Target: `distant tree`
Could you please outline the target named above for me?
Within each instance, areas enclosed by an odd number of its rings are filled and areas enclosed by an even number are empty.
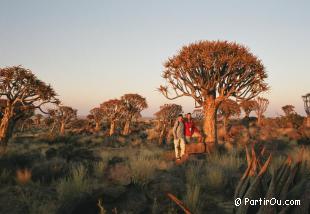
[[[54,121],[54,126],[57,124],[60,128],[60,134],[63,135],[65,134],[65,129],[68,124],[76,119],[77,119],[77,110],[76,110],[71,107],[67,106],[60,106],[56,109],[51,109],[50,108],[49,113],[51,117]]]
[[[258,124],[261,125],[263,116],[266,111],[269,104],[269,100],[265,98],[261,97],[259,97],[256,99],[256,103],[257,103],[254,110],[255,111],[258,118]]]
[[[248,118],[251,112],[254,111],[256,106],[257,106],[257,102],[254,100],[243,100],[240,104],[240,106],[244,112],[245,113],[245,117]]]
[[[36,125],[39,126],[41,125],[41,121],[43,117],[43,115],[41,114],[35,114],[34,118],[35,122]]]
[[[160,132],[159,139],[159,144],[163,144],[162,143],[167,134],[169,129],[171,128],[174,121],[177,117],[177,116],[183,112],[182,107],[182,106],[175,104],[165,104],[161,106],[160,105],[160,110],[154,114],[156,117],[158,121],[158,127]]]
[[[304,105],[305,111],[307,115],[306,126],[309,127],[310,127],[310,93],[307,94],[303,96],[302,95],[303,102],[304,100]]]
[[[197,121],[202,121],[204,118],[204,114],[203,109],[195,109],[192,113],[193,120],[194,119]]]
[[[148,106],[145,98],[138,94],[126,94],[121,97],[121,101],[123,102],[124,108],[124,114],[125,125],[124,127],[123,134],[126,135],[130,133],[130,125],[134,117],[137,117],[141,116],[140,112],[148,107]]]
[[[105,117],[109,120],[110,124],[110,131],[109,135],[112,136],[115,132],[116,124],[117,120],[120,120],[123,116],[124,110],[124,106],[122,101],[117,99],[111,99],[101,104],[100,107]]]
[[[20,113],[16,112],[15,111],[16,115],[20,115],[19,116],[18,120],[16,120],[14,128],[14,130],[16,129],[22,132],[24,131],[24,129],[25,125],[28,129],[33,125],[33,121],[32,118],[34,114],[34,109],[32,108],[28,108],[28,109],[23,111],[23,113],[19,112]]]
[[[207,136],[206,143],[213,143],[217,144],[217,109],[224,100],[230,97],[234,97],[238,99],[251,99],[257,96],[259,93],[268,89],[267,83],[263,81],[267,78],[264,66],[260,60],[255,56],[245,47],[236,43],[224,41],[201,41],[183,47],[178,54],[167,60],[163,74],[163,78],[166,79],[168,86],[160,86],[159,90],[167,99],[175,99],[184,96],[192,97],[195,101],[196,107],[203,107],[205,115],[204,124],[204,131]],[[169,86],[175,92],[175,96],[170,96],[169,91]]]
[[[291,115],[291,114],[295,114],[296,113],[294,109],[296,108],[292,105],[286,105],[282,107],[282,109],[285,114],[286,117],[287,115],[287,117]]]
[[[304,122],[304,118],[300,115],[298,115],[294,109],[296,108],[292,105],[286,105],[282,107],[283,112],[285,113],[285,117],[282,117],[282,121],[286,124],[286,126],[295,128],[297,129],[302,126],[303,122]]]
[[[27,130],[28,129],[30,129],[34,124],[34,120],[32,118],[28,118],[24,120],[21,122],[21,130],[19,131],[24,132],[25,130],[25,126]]]
[[[12,135],[13,130],[16,124],[24,115],[24,113],[30,109],[37,109],[44,113],[43,106],[49,103],[59,103],[59,101],[56,97],[56,93],[55,92],[50,85],[48,85],[37,78],[31,71],[20,66],[14,66],[12,67],[0,68],[0,98],[6,100],[5,108],[3,107],[2,117],[0,127],[0,141],[1,147],[5,149],[7,145],[8,140]]]
[[[89,120],[90,119],[95,121],[95,131],[97,131],[97,133],[100,129],[100,126],[102,121],[104,118],[104,114],[101,108],[97,107],[96,107],[90,110]]]
[[[227,124],[229,119],[234,116],[238,116],[242,113],[241,112],[240,108],[237,102],[233,100],[229,99],[223,101],[219,107],[219,113],[223,118],[223,124],[225,136],[227,136]]]

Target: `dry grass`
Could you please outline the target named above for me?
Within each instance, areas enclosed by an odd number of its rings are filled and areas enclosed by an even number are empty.
[[[56,188],[58,195],[59,199],[63,201],[68,200],[68,199],[76,196],[82,193],[89,192],[91,187],[90,182],[88,179],[85,167],[81,165],[78,165],[71,170],[71,175],[58,181]]]
[[[186,175],[186,192],[184,200],[184,202],[189,209],[194,213],[200,213],[200,209],[202,204],[201,197],[201,181],[202,167],[202,163],[200,162],[192,162],[187,166]]]

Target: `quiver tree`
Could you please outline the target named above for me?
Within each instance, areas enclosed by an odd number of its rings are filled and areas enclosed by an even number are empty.
[[[24,120],[21,122],[21,124],[20,131],[23,132],[25,131],[25,128],[29,130],[34,124],[34,120],[32,118],[28,118]]]
[[[51,117],[54,121],[54,123],[53,127],[55,127],[57,124],[60,128],[60,134],[63,135],[65,134],[65,129],[68,124],[73,121],[77,119],[77,110],[72,108],[73,107],[65,106],[60,106],[56,109],[51,109],[50,108],[49,113]]]
[[[168,132],[168,131],[172,126],[174,121],[177,117],[177,116],[183,112],[182,107],[182,106],[175,104],[165,104],[161,106],[160,105],[160,110],[154,114],[156,117],[158,121],[158,126],[160,134],[159,139],[159,144],[162,144],[164,139],[166,136]]]
[[[35,124],[38,126],[42,125],[41,124],[41,121],[43,117],[43,115],[41,114],[36,114],[34,117]]]
[[[257,121],[259,125],[261,125],[263,116],[266,111],[269,104],[269,100],[265,98],[261,97],[258,97],[256,100],[256,105],[254,110],[257,116],[258,120],[259,121]]]
[[[267,85],[264,81],[267,77],[264,66],[260,60],[255,56],[245,47],[236,43],[224,41],[201,41],[183,47],[178,54],[168,59],[164,65],[165,69],[162,76],[167,82],[168,86],[160,86],[159,90],[167,99],[175,99],[179,97],[186,96],[192,97],[195,101],[196,107],[203,107],[205,115],[204,124],[204,131],[207,136],[206,143],[217,143],[217,110],[221,102],[232,96],[238,99],[251,99],[258,95],[259,93],[268,89]],[[175,93],[171,97],[169,87]]]
[[[286,105],[282,107],[283,112],[284,112],[286,117],[288,117],[293,114],[297,114],[296,113],[294,109],[296,108],[292,105]]]
[[[90,114],[88,118],[89,119],[93,120],[95,123],[95,130],[97,133],[100,129],[100,126],[102,121],[104,118],[104,114],[101,108],[96,107],[90,110]]]
[[[0,143],[3,148],[5,148],[10,137],[11,137],[13,129],[16,123],[21,118],[22,118],[26,110],[27,111],[37,109],[44,113],[43,106],[48,103],[59,103],[59,101],[56,97],[56,93],[51,86],[38,79],[31,71],[20,66],[14,66],[12,67],[0,68],[0,98],[6,100],[6,103],[4,108],[0,126]]]
[[[123,134],[126,135],[130,133],[130,125],[134,117],[139,117],[142,110],[146,109],[148,106],[145,98],[138,94],[126,94],[121,97],[121,101],[123,102],[124,108],[124,114],[125,126],[124,124]]]
[[[240,108],[237,102],[233,100],[229,99],[223,101],[219,107],[219,114],[222,116],[223,120],[224,135],[227,136],[227,124],[229,119],[234,116],[238,116],[242,113],[241,112]]]
[[[307,115],[307,119],[306,126],[309,127],[310,127],[310,93],[307,94],[303,96],[302,95],[303,102],[304,100],[304,105],[305,111]]]
[[[254,100],[243,100],[240,104],[241,109],[243,110],[245,114],[245,118],[248,118],[251,112],[254,111],[257,104],[258,103]]]
[[[123,117],[124,111],[124,106],[122,101],[117,99],[111,99],[101,104],[100,107],[103,113],[104,117],[106,117],[110,123],[110,130],[109,135],[112,136],[115,132],[116,124],[117,120],[119,120]]]
[[[294,109],[296,108],[292,105],[286,105],[282,107],[282,109],[285,115],[285,117],[283,117],[284,121],[285,122],[287,126],[292,127],[297,129],[301,126],[302,126],[304,122],[304,118],[302,116],[298,115],[296,111]]]
[[[33,126],[33,121],[31,118],[34,114],[34,108],[30,108],[24,109],[21,104],[18,104],[15,109],[15,110],[13,118],[15,122],[14,123],[13,122],[14,126],[11,126],[11,132],[13,133],[14,130],[18,128],[19,130],[19,131],[23,132],[25,126],[30,127],[32,124]],[[21,108],[23,109],[20,109]]]

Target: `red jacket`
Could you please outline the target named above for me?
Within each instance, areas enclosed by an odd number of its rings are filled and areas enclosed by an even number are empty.
[[[194,133],[196,129],[195,126],[194,122],[192,120],[190,121],[186,121],[184,122],[185,130],[185,136],[189,136],[191,137]]]

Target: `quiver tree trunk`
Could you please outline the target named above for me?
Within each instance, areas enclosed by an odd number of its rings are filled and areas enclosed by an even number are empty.
[[[12,135],[13,127],[15,125],[11,124],[14,123],[12,116],[13,116],[13,111],[12,107],[9,106],[5,109],[3,117],[1,120],[0,129],[0,142],[1,150],[5,151],[7,144],[8,140],[11,136]]]
[[[56,122],[54,122],[53,121],[52,126],[50,130],[50,134],[53,134],[54,131],[56,126]]]
[[[109,135],[112,136],[115,132],[115,127],[116,121],[114,120],[112,120],[110,126],[110,131]]]
[[[163,143],[163,141],[166,135],[167,131],[166,132],[167,126],[167,125],[165,122],[162,126],[162,129],[160,131],[159,140],[158,144],[159,142],[159,145],[162,145]]]
[[[208,97],[210,98],[207,98],[203,107],[204,107],[205,116],[204,123],[204,132],[206,136],[205,142],[209,144],[211,143],[212,144],[217,145],[217,106],[214,98],[212,97]]]
[[[65,122],[61,122],[60,133],[62,135],[66,134],[65,133]]]
[[[128,135],[130,132],[130,125],[131,121],[130,120],[126,120],[124,127],[123,133],[124,135]]]
[[[227,123],[228,125],[228,118],[227,117],[223,117],[223,131],[225,139],[226,138],[228,133],[227,129],[228,131]]]
[[[307,116],[306,119],[306,127],[310,128],[310,116]]]
[[[100,122],[95,122],[95,130],[96,132],[100,131]]]
[[[262,115],[260,114],[256,115],[258,116],[257,119],[257,123],[258,125],[262,125]]]

